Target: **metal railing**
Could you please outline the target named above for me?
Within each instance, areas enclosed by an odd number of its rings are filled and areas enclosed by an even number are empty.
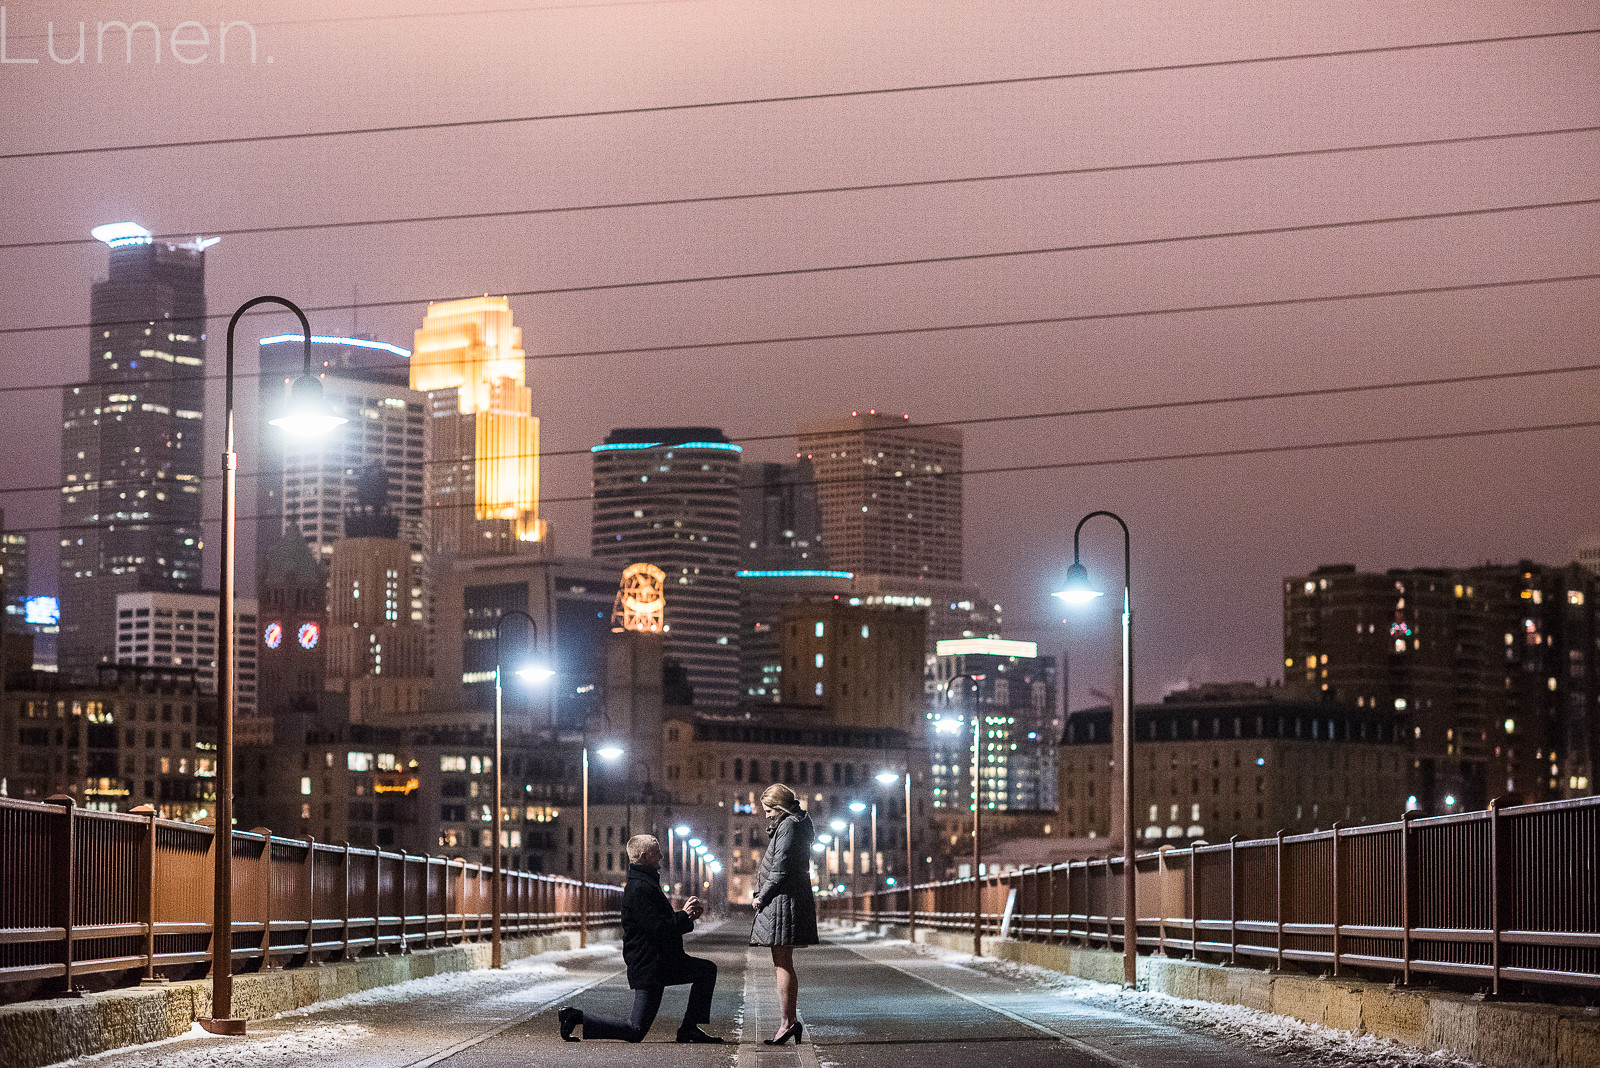
[[[1565,801],[1348,827],[1315,833],[1160,850],[1135,856],[1139,951],[1306,966],[1339,974],[1341,968],[1393,973],[1404,983],[1420,972],[1480,980],[1498,994],[1504,981],[1600,988],[1600,797]],[[986,876],[981,880],[983,932],[1027,940],[1073,942],[1121,950],[1123,857],[1109,857]],[[909,893],[915,895],[916,924],[942,930],[972,932],[975,880],[968,878],[821,901],[825,916],[862,922],[906,924]]]
[[[153,812],[124,814],[84,810],[63,797],[40,803],[0,798],[0,1000],[17,997],[17,983],[34,982],[45,995],[71,991],[77,978],[93,973],[124,972],[123,979],[154,978],[165,970],[195,969],[211,959],[213,828],[159,819]],[[232,951],[235,973],[490,939],[492,868],[463,860],[358,848],[238,831],[233,832]],[[578,883],[568,878],[504,871],[504,937],[576,930],[578,925]],[[599,927],[620,922],[621,887],[590,883],[589,923]]]

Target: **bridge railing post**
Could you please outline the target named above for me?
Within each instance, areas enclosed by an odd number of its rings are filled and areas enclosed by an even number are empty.
[[[1275,869],[1275,919],[1276,923],[1275,956],[1275,969],[1279,971],[1283,970],[1284,952],[1283,908],[1284,870],[1284,833],[1281,828],[1276,832]]]
[[[154,970],[155,950],[156,827],[157,813],[155,806],[146,804],[135,807],[131,812],[147,816],[145,833],[143,837],[139,907],[144,927],[143,948],[145,962],[142,983],[153,983],[157,981]]]
[[[58,990],[61,995],[76,996],[73,979],[74,949],[74,920],[76,912],[76,890],[75,869],[76,801],[71,795],[59,794],[48,798],[47,803],[58,806],[61,810],[49,838],[51,844],[50,877],[51,926],[62,929],[61,961],[64,969]]]
[[[1413,865],[1416,859],[1412,841],[1413,836],[1411,823],[1416,813],[1408,809],[1402,816],[1400,833],[1401,837],[1401,867],[1402,985],[1409,985],[1412,959],[1412,932],[1415,914],[1413,900],[1418,882],[1413,871]]]

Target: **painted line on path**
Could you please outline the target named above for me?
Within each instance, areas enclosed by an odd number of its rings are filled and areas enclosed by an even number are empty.
[[[835,943],[870,962],[888,967],[952,996],[960,998],[1025,1026],[1053,1037],[1085,1054],[1121,1068],[1141,1068],[1133,1062],[1124,1060],[1104,1050],[1084,1042],[1057,1029],[990,1002],[978,996],[960,991],[936,982],[893,961],[873,957],[852,946]]]

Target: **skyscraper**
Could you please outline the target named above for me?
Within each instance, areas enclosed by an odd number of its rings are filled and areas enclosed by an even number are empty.
[[[81,671],[113,657],[117,595],[128,591],[195,591],[201,586],[201,493],[205,352],[205,251],[216,239],[199,239],[179,244],[156,240],[138,224],[118,223],[95,228],[92,235],[109,246],[109,275],[92,286],[89,383],[63,388],[61,535],[59,564],[62,605],[60,660],[63,670]]]
[[[29,546],[27,534],[5,530],[4,511],[0,508],[0,595],[4,604],[3,627],[9,633],[29,633],[33,630],[24,619],[24,601],[28,597],[29,574]]]
[[[409,388],[409,350],[370,338],[312,335],[313,367],[320,372],[325,396],[333,411],[349,420],[324,436],[300,439],[282,434],[262,421],[260,440],[261,473],[257,480],[257,560],[264,560],[288,529],[298,529],[325,566],[344,530],[345,511],[360,500],[359,480],[377,464],[386,476],[388,508],[398,523],[398,536],[409,546],[403,608],[409,621],[423,622],[425,438],[426,396]],[[303,342],[299,333],[266,337],[260,343],[261,386],[267,412],[286,400],[288,385],[303,372]]]
[[[199,693],[216,693],[219,593],[211,591],[200,593],[145,592],[120,594],[116,601],[117,631],[115,661],[120,664],[193,670]],[[243,718],[256,715],[258,675],[258,613],[255,599],[238,597],[235,602],[235,713]]]
[[[740,508],[741,549],[745,568],[753,570],[818,569],[826,566],[815,478],[811,462],[801,457],[791,464],[765,462],[744,465],[741,471]]]
[[[443,559],[526,553],[545,536],[545,524],[539,517],[539,419],[532,414],[532,395],[526,380],[520,329],[514,326],[508,299],[489,296],[430,304],[421,328],[415,332],[410,388],[427,394],[430,450],[426,484],[430,552]]]
[[[893,417],[872,410],[852,413],[850,417],[803,426],[798,437],[800,457],[809,460],[815,472],[822,536],[830,566],[854,572],[909,579],[960,582],[962,578],[962,436],[959,430],[911,425],[906,417]]]
[[[735,574],[741,564],[739,499],[741,446],[730,443],[719,429],[707,427],[619,428],[592,450],[594,496],[591,545],[593,556],[626,564],[642,562],[656,565],[665,572],[665,656],[679,660],[687,670],[697,704],[733,704],[739,697],[739,588]]]

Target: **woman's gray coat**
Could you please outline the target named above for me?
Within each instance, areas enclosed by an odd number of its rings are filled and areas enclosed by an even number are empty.
[[[818,944],[817,915],[810,879],[810,866],[814,831],[809,817],[804,811],[785,816],[773,833],[759,865],[755,881],[757,889],[756,914],[749,944],[765,946],[804,946]]]

